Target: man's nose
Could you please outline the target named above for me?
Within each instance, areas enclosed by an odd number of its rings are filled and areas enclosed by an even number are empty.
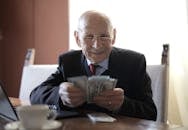
[[[94,48],[98,48],[100,43],[99,43],[98,39],[99,40],[96,36],[95,40],[94,38],[93,41],[92,47]]]

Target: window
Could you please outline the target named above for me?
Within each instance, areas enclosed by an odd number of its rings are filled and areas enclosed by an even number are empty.
[[[175,0],[84,0],[80,1],[76,0],[70,0],[69,4],[70,6],[70,41],[70,49],[78,49],[77,45],[75,44],[75,40],[73,36],[74,29],[77,27],[77,22],[78,18],[84,11],[89,10],[97,10],[103,12],[108,15],[111,19],[115,28],[117,29],[117,36],[115,46],[123,48],[131,49],[145,54],[148,64],[160,64],[161,53],[162,49],[162,44],[168,43],[173,44],[178,43],[175,41],[180,39],[184,40],[185,38],[182,39],[182,33],[186,34],[185,31],[187,18],[186,17],[186,6],[185,1]]]

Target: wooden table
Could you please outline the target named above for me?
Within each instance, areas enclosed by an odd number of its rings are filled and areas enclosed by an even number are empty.
[[[116,117],[117,121],[116,121],[112,123],[96,123],[92,122],[89,118],[85,117],[76,117],[74,118],[69,118],[60,120],[58,120],[62,122],[62,128],[58,129],[61,130],[188,130],[188,129],[184,127],[172,128],[168,125],[167,124],[157,123],[153,121],[150,121],[141,119],[125,117]],[[2,118],[0,118],[0,130],[4,130],[4,125],[9,122],[6,121]]]
[[[80,117],[78,118],[73,118],[65,119],[61,120],[63,124],[62,130],[173,130],[169,125],[161,123],[159,123],[152,121],[140,119],[127,117],[121,116],[115,118],[118,120],[112,123],[103,123],[99,122],[95,123],[90,120],[87,118]],[[181,130],[180,128],[179,130]],[[186,130],[188,130],[187,128]]]
[[[67,119],[58,120],[62,122],[62,126],[61,130],[188,130],[188,129],[184,127],[174,128],[166,124],[154,122],[154,121],[145,120],[141,119],[133,118],[122,116],[117,116],[119,117],[114,117],[118,120],[112,123],[101,123],[97,122],[97,123],[92,122],[89,118],[85,117],[65,118]],[[0,119],[0,130],[3,130],[4,125],[8,122],[1,118]],[[16,103],[12,105],[21,105],[19,101],[15,98],[10,98],[11,102],[14,103]]]
[[[12,105],[15,107],[23,105],[30,105],[30,102],[28,101],[22,100],[22,101],[18,98],[13,97],[9,97],[9,99]]]

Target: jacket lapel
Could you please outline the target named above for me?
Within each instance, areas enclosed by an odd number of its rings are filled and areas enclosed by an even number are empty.
[[[81,60],[81,69],[84,74],[84,75],[89,76],[91,76],[92,75],[90,71],[88,66],[87,61],[84,55],[82,53]]]

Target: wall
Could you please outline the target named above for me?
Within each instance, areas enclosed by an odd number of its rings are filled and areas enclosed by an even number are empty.
[[[25,51],[27,47],[34,47],[33,40],[33,31],[32,14],[32,10],[33,6],[32,1],[18,0],[13,0],[15,1],[9,0],[3,0],[2,5],[2,16],[1,20],[2,20],[1,26],[3,35],[3,38],[1,42],[2,46],[1,56],[2,56],[1,62],[2,66],[2,79],[1,79],[5,87],[5,88],[10,96],[17,96],[19,90],[19,86],[22,68]]]
[[[59,54],[65,51],[67,51],[69,42],[68,41],[68,29],[68,21],[68,0],[35,0],[35,9],[34,13],[35,17],[35,42],[36,54],[36,58],[35,62],[38,64],[44,64],[55,63],[57,62],[57,58]]]
[[[0,81],[2,78],[2,66],[1,62],[0,63]],[[0,53],[0,61],[3,61],[2,60],[1,55],[1,53]],[[1,52],[1,40],[0,41],[0,52]]]
[[[1,51],[2,46],[1,48],[2,44],[1,42],[2,36],[2,31],[1,30],[2,26],[1,28],[2,23],[2,19],[1,21],[2,15],[2,2],[3,4],[2,0],[0,0],[0,81],[1,83],[2,75],[2,62],[1,64],[2,58],[1,54],[2,50]]]
[[[1,0],[1,4],[3,8],[1,8],[2,15],[0,19],[2,20],[0,27],[2,28],[3,35],[3,39],[1,41],[1,48],[0,56],[3,56],[0,59],[1,66],[0,71],[1,75],[0,79],[3,83],[7,91],[9,96],[17,97],[19,93],[19,89],[22,72],[23,65],[26,52],[28,48],[35,48],[36,50],[35,63],[38,64],[48,64],[46,63],[52,64],[57,62],[57,57],[59,54],[68,50],[68,0],[39,0],[41,1],[35,0]]]
[[[0,63],[0,82],[2,78],[2,66],[1,62]],[[1,40],[0,41],[0,52],[1,52]],[[1,53],[0,53],[0,61],[1,61],[2,61],[1,54]]]

